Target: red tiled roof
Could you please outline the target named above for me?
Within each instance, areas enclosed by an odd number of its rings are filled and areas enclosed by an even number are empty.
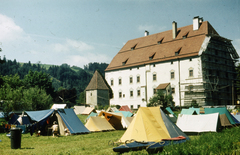
[[[128,111],[132,113],[131,109],[126,105],[125,106],[121,106],[119,110],[120,111]]]
[[[172,30],[170,30],[163,32],[131,40],[128,41],[117,54],[112,60],[106,70],[107,71],[124,68],[137,66],[147,64],[164,61],[193,56],[197,56],[203,42],[207,34],[208,35],[219,35],[210,24],[208,21],[203,22],[198,30],[193,31],[193,26],[191,25],[183,27],[177,29],[179,33],[175,39],[173,39],[172,34]],[[149,56],[153,53],[155,53],[153,59],[149,59]],[[181,48],[179,55],[175,55],[175,52]],[[129,60],[123,66],[123,62],[127,59]],[[186,39],[183,39],[183,36],[188,34]],[[130,49],[136,45],[135,49],[133,50]],[[157,43],[162,40],[161,44]]]
[[[166,87],[171,83],[163,83],[165,84],[161,84],[155,89],[159,90],[157,89],[166,89]]]

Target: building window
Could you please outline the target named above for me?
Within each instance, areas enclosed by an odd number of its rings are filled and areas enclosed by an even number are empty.
[[[123,94],[123,98],[125,98],[125,94]]]
[[[172,90],[171,89],[172,93],[175,93],[175,88],[171,88]]]
[[[128,57],[126,60],[122,62],[122,65],[125,65],[127,63],[128,59]]]
[[[133,97],[133,91],[131,89],[130,93],[130,97]]]
[[[173,64],[173,61],[171,61],[171,64]]]
[[[193,77],[193,69],[190,69],[189,72],[189,77]]]
[[[130,84],[133,83],[133,77],[130,77],[129,80]]]
[[[122,98],[122,92],[119,92],[119,98]]]
[[[140,81],[140,76],[137,76],[137,83],[141,82]]]
[[[140,107],[140,105],[138,105],[138,110]]]
[[[153,94],[156,94],[157,93],[157,89],[154,88],[153,90]]]
[[[122,79],[120,77],[119,79],[119,85],[123,84],[122,83]]]
[[[131,109],[133,109],[133,105],[131,105]]]
[[[158,43],[158,44],[162,44],[162,42],[164,38],[163,38],[159,40]]]
[[[175,52],[175,56],[178,56],[180,54],[181,48],[180,48],[176,51]]]
[[[111,86],[113,86],[113,82],[115,81],[111,80]]]
[[[155,67],[155,64],[153,64],[153,67]]]
[[[192,61],[192,58],[190,58],[189,61]]]
[[[150,55],[149,56],[149,60],[152,60],[154,57],[156,53],[157,52],[153,53]]]
[[[137,96],[140,96],[141,92],[140,94],[140,90],[137,90]]]
[[[193,85],[189,85],[189,92],[193,92]]]
[[[154,73],[153,76],[153,81],[156,81],[157,77],[156,73]]]
[[[189,33],[190,32],[186,32],[182,37],[184,38],[182,39],[186,39]]]
[[[171,72],[171,79],[172,79],[176,78],[174,76],[174,72]]]
[[[135,44],[132,48],[131,46],[131,50],[134,50],[136,48],[137,44]]]

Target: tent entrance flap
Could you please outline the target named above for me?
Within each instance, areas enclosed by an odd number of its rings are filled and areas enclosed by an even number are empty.
[[[73,109],[60,109],[57,111],[58,113],[61,117],[63,121],[69,130],[71,134],[90,133],[88,132],[90,132],[83,124],[79,119],[75,113]]]

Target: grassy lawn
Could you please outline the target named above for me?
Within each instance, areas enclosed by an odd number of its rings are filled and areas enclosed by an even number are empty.
[[[32,136],[28,133],[22,135],[21,149],[11,149],[11,139],[6,136],[6,133],[0,133],[0,154],[39,154],[60,154],[64,155],[67,154],[97,154],[101,155],[110,154],[117,154],[111,149],[115,146],[108,145],[109,140],[115,141],[119,140],[125,131],[123,130],[118,130],[120,131],[100,132],[79,135],[54,137],[50,136],[39,136],[41,137]],[[230,129],[224,129],[223,131],[216,133],[206,133],[199,135],[194,136],[190,136],[191,140],[185,143],[168,146],[163,149],[163,152],[158,154],[168,154],[172,155],[183,154],[198,154],[202,155],[215,154],[240,154],[240,133],[239,135],[240,127],[234,127]],[[133,155],[142,154],[147,155],[148,153],[144,150],[139,151],[124,153],[124,155]],[[85,120],[87,116],[78,115],[81,121]]]

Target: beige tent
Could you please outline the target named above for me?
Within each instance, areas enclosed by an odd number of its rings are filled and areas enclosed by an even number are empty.
[[[90,107],[86,107],[85,110],[80,114],[84,115],[88,115],[92,112],[95,112],[96,114],[96,110],[94,108]]]
[[[130,123],[122,113],[112,113],[119,116],[121,116],[121,121],[123,128],[129,128],[127,127],[131,124]]]
[[[122,117],[113,113],[110,113],[102,111],[99,115],[100,116],[104,116],[109,123],[117,130],[119,130],[123,129],[122,122],[121,124]]]
[[[80,114],[85,110],[85,106],[74,106],[74,111],[76,114],[76,115]]]
[[[133,139],[137,141],[143,141],[150,142],[150,141],[154,142],[158,142],[164,139],[174,138],[179,136],[183,136],[188,139],[188,136],[181,131],[166,115],[159,107],[140,107],[137,112],[137,113],[129,126],[119,141],[122,142]]]
[[[108,112],[114,112],[119,110],[115,107],[110,107],[105,111]]]
[[[96,116],[98,117],[90,117],[85,125],[85,126],[89,131],[93,132],[100,131],[104,131],[115,130],[109,122],[103,117],[102,117]]]

